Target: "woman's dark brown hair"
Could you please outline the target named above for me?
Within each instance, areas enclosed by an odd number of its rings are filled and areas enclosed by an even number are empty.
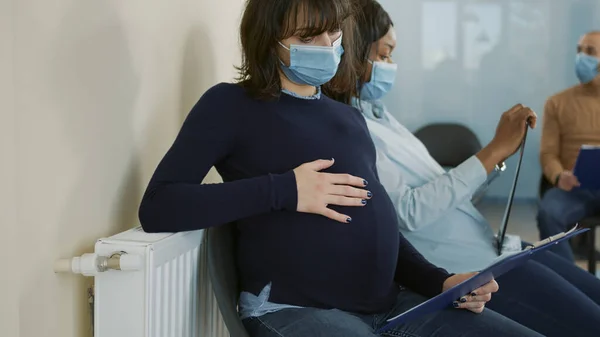
[[[393,22],[390,16],[376,0],[361,0],[361,15],[357,17],[356,29],[360,37],[357,44],[355,46],[357,50],[355,52],[357,58],[366,65],[368,59],[372,44],[378,41],[385,36],[393,25]],[[359,93],[364,83],[364,73],[368,67],[364,67],[359,77],[358,88]]]
[[[344,89],[337,89],[337,93],[331,93],[329,86],[324,86],[324,90],[327,95],[343,103],[349,103],[352,97],[359,97],[360,90],[364,84],[364,75],[368,68],[367,63],[372,44],[380,40],[389,30],[393,26],[393,22],[390,16],[376,0],[357,0],[359,12],[353,16],[356,18],[354,27],[355,43],[344,51],[348,54],[352,54],[354,59],[358,61],[355,69],[357,76],[357,80],[351,84],[352,88],[347,88],[344,94]],[[330,83],[340,83],[337,78],[337,73]],[[349,99],[348,94],[351,95]]]
[[[345,49],[354,48],[356,0],[247,0],[246,7],[241,21],[240,34],[242,49],[242,65],[237,68],[239,73],[237,80],[252,96],[261,99],[271,99],[279,97],[282,89],[279,70],[280,62],[277,50],[278,42],[295,35],[302,37],[310,37],[342,29],[343,35],[342,44]],[[357,80],[357,67],[363,62],[354,58],[354,53],[344,53],[335,79],[327,85],[327,92],[333,94],[343,91],[348,93],[348,88],[354,88]],[[300,26],[307,28],[301,29],[296,28]]]

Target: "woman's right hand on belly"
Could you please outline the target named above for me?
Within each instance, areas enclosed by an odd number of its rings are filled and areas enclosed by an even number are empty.
[[[321,171],[330,167],[334,164],[334,159],[330,160],[318,160],[301,165],[294,170],[297,186],[298,199],[297,210],[299,212],[319,214],[343,223],[350,223],[352,220],[349,216],[339,213],[329,208],[328,205],[348,206],[364,206],[372,196],[371,192],[366,190],[367,183],[363,178],[357,177],[347,174],[338,174],[322,173]]]

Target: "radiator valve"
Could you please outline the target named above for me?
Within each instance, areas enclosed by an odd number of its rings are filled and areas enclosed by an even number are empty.
[[[55,262],[54,269],[55,273],[64,272],[70,272],[87,276],[94,276],[101,272],[104,272],[110,270],[133,271],[142,269],[142,261],[141,257],[137,255],[127,254],[123,252],[118,252],[109,257],[105,256],[100,256],[94,253],[84,254],[79,257],[74,257],[70,259],[61,259]]]

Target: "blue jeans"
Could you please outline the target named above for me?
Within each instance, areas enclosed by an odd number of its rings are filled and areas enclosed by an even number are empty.
[[[576,189],[570,192],[564,191],[558,188],[552,188],[546,192],[539,205],[538,218],[538,226],[541,239],[563,232],[569,229],[585,217],[600,213],[600,191],[593,191],[580,189]],[[551,250],[570,261],[574,263],[574,257],[568,241],[563,242],[551,248]]]
[[[570,336],[585,337],[600,336],[600,280],[577,266],[552,252],[541,252],[523,266],[517,268],[498,278],[500,289],[498,293],[494,294],[487,307],[509,318],[546,336]]]
[[[377,336],[408,337],[504,337],[513,336],[517,337],[542,336],[525,327],[488,309],[478,315],[462,309],[450,308],[436,313],[423,316],[379,335],[374,332],[385,325],[387,319],[403,312],[423,302],[425,298],[409,291],[405,290],[399,294],[397,303],[392,309],[377,315],[365,315],[349,313],[334,309],[328,310],[311,308],[295,309],[287,309],[257,317],[245,319],[243,322],[251,337],[373,337]]]

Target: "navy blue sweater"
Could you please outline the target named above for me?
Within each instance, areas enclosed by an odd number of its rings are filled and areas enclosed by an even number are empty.
[[[174,232],[201,229],[236,221],[238,229],[238,266],[243,290],[257,294],[272,281],[270,302],[320,308],[335,308],[356,313],[375,313],[388,309],[396,299],[399,284],[427,296],[437,295],[449,274],[426,261],[399,232],[395,208],[378,179],[376,168],[376,152],[365,122],[359,111],[325,96],[315,100],[305,100],[283,94],[277,101],[262,101],[251,98],[240,85],[220,84],[207,91],[188,115],[176,140],[157,168],[144,195],[139,214],[142,226],[146,232]],[[351,174],[366,179],[373,197],[365,207],[331,207],[353,219],[351,224],[340,223],[319,215],[296,212],[297,190],[293,169],[305,162],[335,157],[335,165],[323,172]],[[199,185],[213,164],[226,183]]]

